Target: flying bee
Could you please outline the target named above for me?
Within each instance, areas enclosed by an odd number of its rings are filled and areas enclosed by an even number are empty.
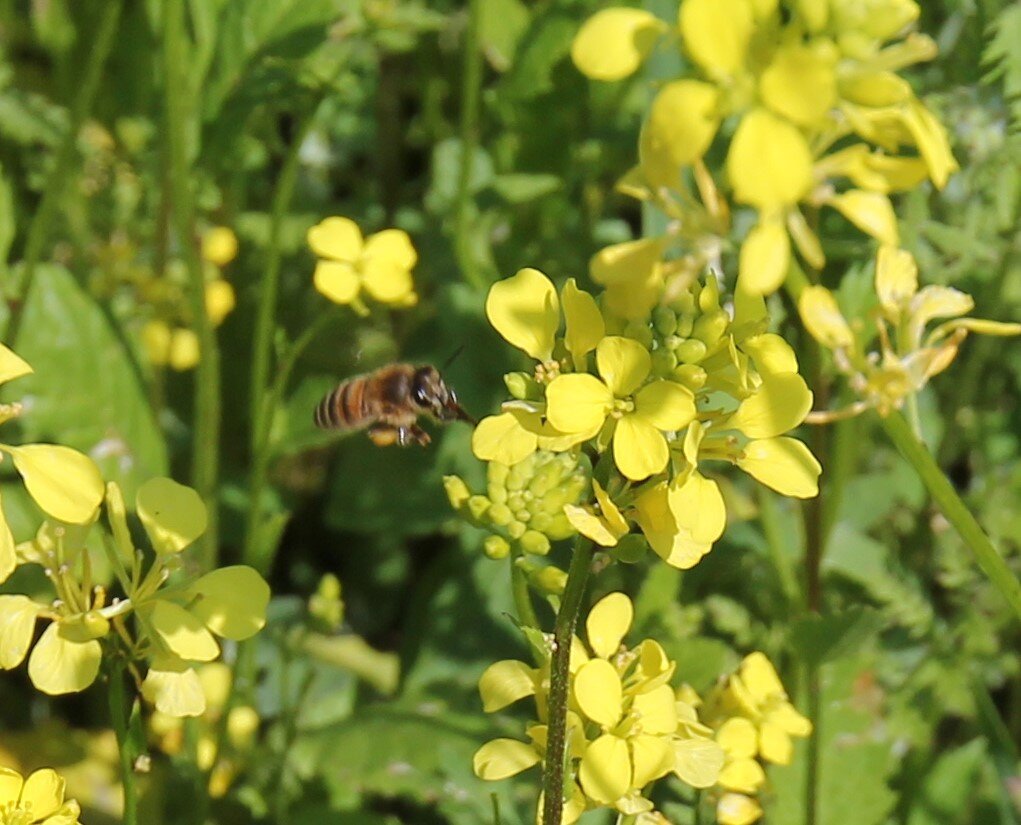
[[[366,429],[369,437],[377,446],[388,446],[396,443],[403,447],[413,442],[423,446],[430,442],[430,435],[416,423],[419,416],[426,415],[442,423],[458,420],[476,423],[459,404],[454,391],[446,384],[439,371],[432,365],[420,366],[404,363],[395,363],[380,368],[372,372],[345,380],[321,400],[314,411],[314,422],[319,428],[347,431]]]

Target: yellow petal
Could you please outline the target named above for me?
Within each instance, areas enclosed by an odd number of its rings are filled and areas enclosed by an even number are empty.
[[[235,293],[231,284],[223,278],[217,278],[206,283],[204,294],[206,312],[213,326],[219,326],[229,313],[234,309],[236,302]]]
[[[363,243],[361,231],[355,222],[345,217],[330,217],[310,229],[307,234],[307,240],[314,253],[320,257],[336,261],[355,262],[362,253]]]
[[[825,265],[825,255],[818,237],[805,219],[799,207],[793,207],[787,211],[787,227],[798,251],[813,268],[820,269]]]
[[[784,373],[773,375],[763,376],[763,382],[753,395],[744,400],[728,421],[727,426],[739,430],[750,438],[770,438],[785,433],[801,423],[811,408],[813,396],[802,377],[796,373]]]
[[[787,372],[797,372],[798,364],[793,348],[780,336],[774,333],[762,333],[745,339],[739,343],[740,349],[752,358],[758,371],[763,374],[773,374]]]
[[[688,531],[695,542],[712,544],[721,536],[726,524],[726,510],[724,501],[718,485],[715,481],[705,478],[696,470],[690,474],[682,484],[671,484],[668,494],[670,508],[677,524]]]
[[[193,368],[200,362],[200,346],[198,337],[194,330],[186,328],[176,328],[170,333],[169,348],[167,354],[167,361],[172,368],[177,371],[185,371]]]
[[[177,553],[189,545],[205,532],[207,525],[207,510],[201,498],[196,491],[171,479],[158,477],[143,482],[136,495],[136,509],[156,552]]]
[[[663,431],[677,431],[688,425],[696,416],[694,396],[687,388],[672,381],[658,380],[650,383],[641,389],[635,396],[635,414]]]
[[[398,229],[387,229],[369,236],[366,240],[361,255],[363,267],[385,263],[406,270],[411,270],[417,262],[418,256],[409,236],[405,231]]]
[[[605,334],[605,324],[595,299],[587,292],[578,288],[574,278],[569,278],[561,291],[561,301],[565,322],[564,342],[571,356],[576,370],[584,371],[585,355],[594,349]]]
[[[486,712],[493,712],[501,709],[524,697],[535,694],[536,673],[523,662],[516,660],[503,660],[490,665],[482,675],[479,682],[479,690],[483,703],[483,707]]]
[[[566,433],[590,431],[601,426],[613,405],[613,395],[606,385],[594,376],[586,374],[569,374],[558,376],[549,384],[546,391],[548,420],[557,429]]]
[[[629,532],[629,525],[614,502],[597,481],[593,479],[592,484],[595,497],[603,518],[611,531],[620,536]]]
[[[4,582],[16,568],[18,563],[14,538],[0,506],[0,583]]]
[[[619,398],[630,396],[643,382],[651,370],[651,358],[644,346],[632,339],[619,336],[607,336],[600,341],[596,349],[597,367],[600,375],[613,395]]]
[[[740,249],[739,262],[740,289],[754,295],[766,295],[776,291],[782,284],[787,274],[790,263],[790,239],[787,231],[781,220],[775,218],[762,221],[752,228]]]
[[[631,759],[633,767],[632,786],[638,789],[644,788],[649,783],[665,775],[674,767],[675,755],[669,738],[645,734],[640,734],[627,737],[627,741],[631,751]]]
[[[925,326],[932,320],[938,318],[954,318],[973,310],[974,302],[970,295],[954,288],[937,285],[927,285],[914,295],[909,304],[909,324],[908,339],[912,347],[919,346]]]
[[[216,569],[201,577],[188,588],[188,594],[195,599],[189,606],[190,612],[202,620],[210,630],[220,636],[239,641],[252,636],[265,625],[265,615],[270,595],[269,586],[252,567],[237,565]]]
[[[640,134],[639,151],[640,166],[646,180],[653,187],[665,186],[675,188],[679,186],[681,168],[689,165],[706,153],[719,127],[719,91],[715,86],[699,81],[687,79],[670,82],[662,87],[654,99]]]
[[[585,22],[575,37],[571,49],[572,60],[580,72],[593,79],[607,81],[619,80],[634,73],[651,51],[666,25],[650,12],[629,8],[609,8],[597,12]]]
[[[653,425],[637,414],[628,414],[618,420],[613,436],[613,451],[614,461],[621,473],[633,481],[639,481],[664,470],[669,460],[669,449],[663,434]]]
[[[675,755],[674,771],[680,779],[695,788],[706,788],[715,784],[724,763],[725,756],[721,747],[711,739],[693,737],[684,739],[676,738],[673,744]]]
[[[621,592],[614,592],[604,597],[592,607],[586,620],[586,633],[590,648],[597,656],[608,659],[618,651],[622,640],[632,623],[634,614],[633,606],[628,596]]]
[[[44,444],[31,444],[18,447],[7,447],[29,493],[43,511],[54,518],[69,523],[84,524],[93,518],[106,490],[99,469],[91,458],[68,447]]]
[[[411,306],[418,300],[414,294],[412,277],[409,269],[387,260],[365,262],[362,268],[362,284],[366,291],[374,300],[387,304],[401,306]]]
[[[774,697],[786,698],[786,693],[774,667],[764,653],[757,651],[745,657],[740,666],[740,675],[742,682],[747,689],[754,702],[761,704]]]
[[[201,252],[202,258],[218,267],[224,267],[236,257],[238,249],[238,241],[236,235],[229,227],[217,226],[209,229],[203,234],[201,245]]]
[[[892,317],[896,317],[907,305],[910,299],[918,291],[918,269],[914,258],[908,250],[898,249],[894,246],[885,245],[880,247],[877,255],[875,281],[876,292],[883,307]]]
[[[537,448],[538,437],[524,429],[513,414],[508,412],[484,418],[476,427],[472,435],[472,450],[476,457],[484,461],[495,461],[502,464],[512,465],[532,454]]]
[[[5,671],[20,665],[28,651],[33,639],[37,616],[42,608],[26,596],[20,595],[0,595],[0,665]]]
[[[718,780],[721,787],[731,791],[755,794],[764,783],[766,778],[763,770],[759,763],[751,758],[738,758],[729,760],[721,772]]]
[[[32,369],[28,364],[5,345],[0,344],[0,384],[23,376],[32,373]]]
[[[513,277],[499,281],[491,286],[486,302],[486,314],[491,324],[504,339],[537,360],[548,360],[551,356],[560,316],[558,296],[552,283],[540,270],[525,268],[518,271]]]
[[[711,74],[731,75],[742,69],[754,27],[752,7],[746,0],[685,0],[680,5],[679,24],[686,48],[695,62]]]
[[[579,667],[574,676],[573,689],[578,706],[587,718],[606,728],[616,725],[620,719],[622,710],[622,688],[620,678],[614,666],[604,659],[592,659]]]
[[[206,702],[199,679],[194,670],[179,663],[171,669],[169,665],[158,662],[151,667],[142,684],[142,694],[146,700],[153,704],[158,711],[172,717],[200,716],[206,710]]]
[[[888,196],[878,192],[871,192],[855,189],[829,198],[827,203],[839,211],[860,229],[885,244],[896,246],[900,242],[896,216]]]
[[[786,765],[790,764],[794,752],[789,734],[779,726],[764,720],[759,729],[759,753],[764,760],[777,764]]]
[[[645,489],[635,500],[636,518],[652,549],[669,564],[680,569],[690,569],[713,547],[710,543],[698,543],[693,541],[688,533],[677,525],[670,507],[666,482]]]
[[[931,340],[938,340],[948,333],[958,329],[963,329],[979,334],[1003,337],[1021,334],[1021,323],[1011,322],[1003,322],[973,318],[963,318],[948,322],[934,330]]]
[[[914,138],[916,144],[928,167],[931,179],[938,189],[943,189],[950,175],[959,168],[951,152],[945,129],[938,119],[918,99],[913,99],[906,107],[907,111],[904,117],[904,122]]]
[[[756,108],[745,115],[734,134],[727,160],[727,170],[737,201],[750,204],[768,210],[795,204],[807,194],[812,184],[812,157],[806,140],[797,128],[762,108]]]
[[[806,445],[796,439],[785,437],[752,440],[746,445],[741,456],[737,461],[738,466],[758,481],[784,495],[799,498],[811,498],[818,494],[818,479],[821,473],[821,465]]]
[[[99,641],[92,640],[81,643],[69,641],[60,634],[60,623],[55,621],[48,626],[33,649],[29,659],[28,672],[33,685],[42,692],[53,695],[82,691],[92,683],[98,674],[102,656],[102,650]]]
[[[798,300],[799,313],[806,328],[813,337],[825,346],[832,348],[848,348],[853,346],[854,338],[850,327],[842,314],[832,293],[824,287],[812,285],[804,288]]]
[[[798,44],[790,43],[780,47],[760,77],[759,90],[765,104],[774,112],[801,126],[814,127],[825,119],[836,103],[837,97],[836,73],[833,61],[819,51]]]
[[[486,780],[501,780],[515,775],[539,762],[539,754],[527,743],[507,738],[499,738],[485,743],[473,756],[473,769],[477,777]]]
[[[629,320],[639,320],[645,318],[659,299],[663,283],[662,265],[660,260],[663,250],[663,241],[658,238],[647,238],[606,247],[590,260],[590,275],[595,282],[607,287],[601,298],[603,309],[613,315]]]
[[[758,747],[758,734],[755,726],[749,719],[742,717],[731,717],[724,722],[716,732],[715,739],[724,750],[728,757],[732,759],[740,759],[751,758],[756,755]]]
[[[326,261],[319,261],[314,269],[313,280],[315,288],[323,295],[335,303],[340,304],[350,304],[356,297],[360,288],[360,282],[352,264],[346,262]]]
[[[626,741],[619,737],[605,733],[589,745],[581,761],[578,776],[585,794],[589,798],[605,805],[612,805],[616,800],[625,795],[631,786],[632,776],[631,763]]]
[[[644,733],[655,734],[672,734],[677,730],[678,720],[675,697],[672,688],[665,683],[653,689],[635,695],[632,704],[632,711],[637,714],[640,728]]]
[[[611,529],[605,520],[580,506],[568,504],[564,506],[564,512],[570,524],[581,534],[603,547],[612,547],[618,543],[620,536]]]
[[[913,94],[909,83],[892,71],[873,69],[867,69],[847,73],[841,77],[839,83],[841,97],[863,106],[876,108],[896,105],[907,101]]]
[[[185,660],[209,662],[216,658],[220,652],[219,646],[211,634],[199,619],[180,606],[163,599],[158,599],[152,605],[140,610],[153,631],[172,653]]]
[[[25,779],[20,798],[21,805],[30,810],[33,822],[41,822],[58,811],[63,804],[65,789],[65,780],[54,770],[50,768],[43,768],[35,771]]]
[[[717,805],[716,817],[720,825],[750,825],[760,819],[763,813],[762,809],[756,800],[743,794],[735,793],[726,793],[720,799]]]

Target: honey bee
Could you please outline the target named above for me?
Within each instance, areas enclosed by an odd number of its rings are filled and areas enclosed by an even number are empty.
[[[314,422],[319,428],[346,431],[366,429],[369,437],[377,446],[388,446],[396,443],[403,447],[413,442],[423,446],[430,443],[430,435],[417,424],[418,417],[425,414],[442,423],[458,420],[476,423],[459,404],[452,388],[448,387],[437,368],[430,365],[420,366],[404,363],[395,363],[380,368],[372,372],[345,380],[321,400],[314,411]]]

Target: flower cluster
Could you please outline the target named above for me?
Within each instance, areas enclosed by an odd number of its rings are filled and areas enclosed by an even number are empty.
[[[802,422],[813,398],[799,374],[793,350],[778,336],[769,332],[761,299],[749,299],[734,319],[721,304],[716,278],[660,290],[655,307],[643,317],[625,319],[570,280],[559,295],[550,280],[535,269],[526,269],[492,287],[485,307],[497,332],[537,361],[532,374],[514,372],[505,378],[512,397],[501,413],[481,421],[472,438],[475,455],[496,467],[496,479],[519,475],[512,469],[536,454],[552,466],[548,453],[568,453],[563,465],[583,466],[577,456],[588,455],[595,464],[589,494],[579,503],[573,486],[553,489],[545,478],[527,497],[490,488],[489,499],[471,496],[463,485],[447,488],[456,507],[494,523],[513,524],[519,536],[526,534],[537,510],[544,515],[538,531],[553,539],[562,532],[558,508],[573,528],[605,548],[615,548],[636,524],[651,548],[671,565],[688,569],[707,553],[724,530],[726,510],[718,483],[705,473],[709,462],[731,463],[786,496],[815,496],[820,467],[803,443],[784,434]],[[542,529],[550,522],[558,525],[556,535]]]
[[[168,366],[177,371],[191,370],[199,362],[199,342],[191,320],[191,312],[186,297],[188,287],[186,270],[179,261],[167,268],[167,276],[149,285],[144,292],[156,315],[142,328],[142,342],[150,362],[157,366]],[[236,306],[234,287],[223,276],[223,270],[237,255],[238,243],[234,232],[228,227],[216,226],[207,230],[202,239],[201,252],[205,276],[204,304],[206,313],[214,327],[219,326]]]
[[[22,594],[0,594],[0,667],[14,669],[28,656],[28,675],[38,689],[51,695],[82,691],[96,679],[105,653],[125,658],[143,696],[164,713],[176,716],[201,714],[206,703],[193,665],[218,658],[221,649],[215,637],[241,640],[263,627],[270,589],[254,569],[242,566],[220,568],[197,578],[173,574],[181,567],[180,553],[206,530],[206,510],[196,492],[169,479],[155,478],[140,486],[136,499],[136,511],[154,552],[150,556],[135,547],[120,489],[113,482],[107,486],[105,505],[109,535],[95,523],[76,525],[51,520],[44,523],[33,540],[18,544],[13,553],[17,564],[40,564],[56,595],[49,604]],[[92,531],[100,532],[99,541],[126,597],[108,599],[106,586],[95,582]],[[33,647],[36,622],[49,623]],[[143,679],[140,667],[148,668]]]
[[[754,652],[743,660],[737,672],[720,682],[708,697],[701,711],[706,722],[713,730],[716,741],[724,751],[725,761],[716,783],[722,792],[717,803],[717,820],[723,825],[749,825],[761,817],[762,809],[754,797],[767,780],[761,762],[783,765],[790,764],[793,752],[791,737],[803,738],[811,734],[812,724],[793,707],[773,666],[762,652]]]
[[[0,767],[0,821],[6,825],[81,825],[79,818],[81,812],[79,804],[74,800],[65,800],[65,780],[51,768],[38,769],[25,778],[12,768]]]
[[[363,294],[382,304],[398,308],[414,306],[417,302],[411,271],[417,261],[417,254],[407,233],[398,229],[387,229],[364,238],[356,222],[344,217],[329,217],[310,229],[307,236],[308,244],[318,258],[313,277],[315,288],[332,302],[350,306],[361,315],[369,312],[362,299]]]
[[[920,391],[932,377],[946,369],[955,358],[961,344],[969,332],[1000,336],[1021,335],[1021,324],[963,317],[975,307],[971,296],[954,288],[936,285],[919,286],[916,262],[908,251],[883,245],[878,252],[875,267],[875,292],[879,302],[873,313],[874,327],[869,331],[860,323],[850,323],[841,313],[834,295],[823,286],[807,286],[799,297],[799,311],[808,333],[833,352],[835,365],[848,379],[859,400],[843,411],[812,414],[815,420],[826,421],[875,408],[882,416],[902,407],[906,399]],[[947,319],[928,330],[929,324],[939,319]],[[869,350],[878,338],[878,351]]]
[[[575,637],[570,656],[570,708],[568,712],[568,747],[571,791],[565,794],[564,823],[575,822],[584,811],[607,806],[625,815],[653,812],[653,805],[643,793],[654,781],[671,773],[694,788],[708,788],[717,781],[724,763],[724,750],[714,741],[711,729],[699,722],[694,706],[677,698],[669,683],[676,667],[657,642],[648,638],[632,649],[621,644],[633,621],[633,605],[625,594],[617,592],[604,597],[591,610],[586,621],[587,645]],[[499,781],[542,762],[546,749],[549,678],[549,650],[543,651],[544,663],[536,669],[518,660],[505,660],[489,666],[478,683],[485,710],[493,713],[525,697],[534,696],[538,720],[527,728],[528,742],[507,738],[492,740],[479,748],[473,760],[475,772],[480,778]]]
[[[745,293],[762,294],[774,291],[786,277],[793,246],[816,269],[824,264],[823,248],[801,209],[834,208],[860,229],[885,244],[898,244],[898,229],[888,193],[911,189],[927,177],[941,189],[956,167],[943,128],[897,71],[936,55],[933,40],[909,30],[920,14],[915,0],[875,0],[871,2],[803,2],[771,0],[681,0],[673,27],[647,11],[629,8],[605,8],[587,21],[574,40],[572,54],[578,69],[593,79],[612,81],[632,75],[660,41],[677,40],[693,69],[692,74],[660,86],[643,125],[639,142],[639,166],[622,184],[623,191],[654,203],[677,220],[678,232],[688,232],[707,217],[725,220],[726,212],[701,160],[719,138],[723,121],[736,122],[726,153],[725,167],[734,201],[754,209],[758,216],[741,247],[738,282]],[[704,206],[692,209],[686,174],[691,169]]]

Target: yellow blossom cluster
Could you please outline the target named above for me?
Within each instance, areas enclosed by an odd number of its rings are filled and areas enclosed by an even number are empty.
[[[738,286],[750,295],[773,292],[785,279],[794,249],[816,270],[825,263],[822,245],[803,209],[834,208],[859,229],[886,244],[899,244],[898,227],[888,194],[911,189],[927,178],[941,189],[956,168],[943,127],[898,72],[907,66],[934,58],[937,50],[933,40],[911,30],[921,11],[914,0],[681,0],[673,24],[639,8],[608,8],[594,14],[577,33],[571,52],[577,68],[590,78],[611,82],[632,75],[660,43],[678,44],[692,71],[659,87],[640,132],[638,168],[622,181],[622,191],[658,205],[678,225],[673,234],[688,234],[708,217],[725,222],[728,213],[701,159],[726,137],[725,170],[733,200],[754,210],[757,219],[740,246]],[[693,176],[705,208],[693,209],[687,185]],[[702,253],[712,233],[712,222],[700,228]]]
[[[0,821],[6,825],[81,825],[79,818],[81,814],[80,805],[74,800],[65,800],[65,781],[53,768],[42,768],[34,771],[28,776],[23,778],[20,773],[10,768],[0,767]]]
[[[190,311],[185,299],[187,278],[183,268],[179,263],[168,267],[167,277],[150,288],[152,302],[156,316],[147,322],[141,331],[142,342],[150,363],[159,366],[169,366],[172,370],[185,371],[194,368],[199,360],[199,341],[190,319]],[[238,246],[236,235],[229,227],[213,226],[202,236],[201,255],[205,273],[204,302],[206,312],[213,326],[219,326],[236,306],[235,289],[223,275],[224,268],[236,257]]]
[[[834,295],[823,286],[806,286],[799,298],[799,311],[806,328],[813,337],[832,351],[837,368],[848,378],[850,386],[859,399],[843,411],[813,413],[814,420],[825,421],[856,414],[872,407],[885,416],[923,388],[932,377],[945,370],[952,362],[968,332],[999,336],[1021,335],[1021,324],[964,317],[974,308],[974,301],[969,295],[951,287],[936,285],[919,286],[916,261],[908,251],[883,245],[878,252],[875,265],[875,293],[879,301],[872,314],[872,329],[859,322],[851,323],[842,315]],[[878,352],[869,349],[878,340]],[[929,329],[930,324],[940,319],[945,319]]]
[[[531,268],[492,286],[486,304],[487,315],[499,334],[537,361],[532,373],[512,373],[505,378],[512,396],[501,413],[481,420],[472,438],[476,457],[511,470],[537,453],[587,455],[594,466],[590,493],[581,500],[540,484],[528,500],[528,507],[542,509],[541,497],[548,494],[573,528],[605,548],[616,548],[636,525],[652,550],[673,566],[689,569],[706,554],[725,529],[726,511],[720,487],[707,470],[714,462],[734,465],[782,494],[801,498],[815,496],[821,467],[804,444],[785,434],[803,421],[813,398],[800,374],[793,350],[778,336],[768,331],[762,299],[746,299],[734,318],[722,304],[715,277],[666,292],[662,283],[655,307],[644,316],[627,319],[614,312],[605,292],[601,302],[569,279],[559,294],[546,276]],[[456,507],[485,509],[458,480],[449,479],[448,490]],[[586,474],[587,463],[570,460]],[[550,523],[560,523],[557,514],[549,514]]]
[[[564,823],[574,823],[586,810],[608,807],[624,815],[653,814],[653,805],[644,793],[654,781],[672,774],[693,788],[708,788],[717,782],[724,763],[724,749],[714,740],[711,729],[700,722],[693,704],[678,697],[670,684],[676,668],[657,641],[646,639],[632,649],[621,644],[633,621],[634,607],[625,593],[611,593],[593,606],[586,620],[587,645],[575,636],[572,644],[569,671],[571,703],[568,712],[567,735],[570,790],[565,793]],[[490,781],[507,778],[542,762],[546,751],[550,660],[549,651],[544,651],[544,663],[536,669],[516,659],[493,663],[480,678],[479,688],[485,710],[492,713],[530,695],[535,701],[537,720],[526,729],[528,741],[500,737],[485,744],[473,756],[475,774]]]

